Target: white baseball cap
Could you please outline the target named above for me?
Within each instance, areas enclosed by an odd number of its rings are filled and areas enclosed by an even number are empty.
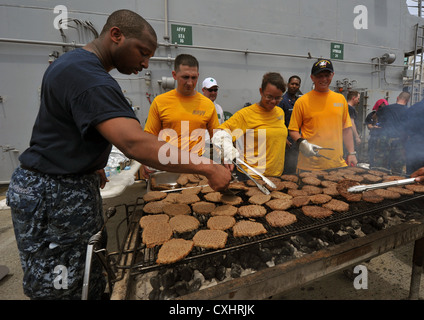
[[[202,84],[202,88],[206,88],[208,89],[214,86],[218,86],[217,82],[214,78],[210,77],[209,77],[205,79]]]

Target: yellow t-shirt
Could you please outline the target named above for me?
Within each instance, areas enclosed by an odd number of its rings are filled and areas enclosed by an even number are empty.
[[[238,140],[241,144],[243,150],[239,150],[240,154],[244,156],[244,161],[256,169],[265,176],[280,176],[284,168],[285,150],[288,131],[284,123],[284,111],[278,107],[274,107],[271,111],[267,111],[257,104],[253,104],[238,111],[228,120],[218,127],[221,129],[226,129],[230,130],[233,136],[233,140]]]
[[[205,128],[212,137],[213,130],[219,126],[219,122],[214,104],[211,100],[198,92],[193,96],[184,96],[178,93],[176,89],[174,89],[156,97],[153,101],[150,108],[144,131],[148,132],[157,136],[161,139],[183,150],[194,152],[200,155],[204,152],[204,141]]]
[[[295,131],[301,131],[302,138],[313,144],[323,147],[334,148],[334,150],[322,150],[318,152],[332,160],[328,160],[322,157],[306,157],[299,153],[297,168],[303,170],[322,170],[346,166],[346,162],[343,158],[343,129],[351,126],[351,120],[348,111],[348,105],[344,96],[331,90],[329,92],[323,93],[312,90],[298,99],[295,104],[288,129]]]

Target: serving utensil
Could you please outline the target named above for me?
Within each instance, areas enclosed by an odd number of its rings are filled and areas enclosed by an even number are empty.
[[[261,174],[255,169],[239,158],[236,158],[236,162],[237,161],[241,163],[246,166],[246,167],[257,175],[260,176],[263,181],[269,186],[273,188],[276,188],[276,185],[269,179]]]
[[[271,194],[270,193],[270,191],[263,186],[258,183],[255,179],[248,174],[244,168],[240,166],[237,162],[233,160],[234,165],[241,171],[251,180],[253,181],[261,192],[267,195]]]
[[[404,179],[387,182],[374,184],[366,185],[361,185],[349,187],[347,190],[349,192],[356,193],[366,191],[368,190],[379,189],[396,186],[401,186],[415,183],[415,178],[407,178],[409,179]]]

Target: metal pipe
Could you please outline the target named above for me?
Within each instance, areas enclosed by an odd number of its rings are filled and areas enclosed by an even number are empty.
[[[9,43],[25,44],[34,45],[58,46],[63,47],[67,47],[80,48],[85,46],[85,44],[76,43],[74,42],[70,43],[58,42],[47,41],[33,40],[18,39],[6,38],[0,38],[0,42]],[[149,60],[154,61],[172,62],[176,59],[175,58],[167,57],[153,57]]]
[[[0,38],[0,42],[12,43],[25,44],[39,45],[58,46],[62,46],[60,47],[67,46],[74,47],[74,48],[78,47],[82,47],[85,45],[83,44],[77,44],[74,42],[71,43],[57,42],[48,41],[34,40],[16,39],[8,38]]]
[[[163,37],[165,41],[169,42],[170,39],[169,34],[169,27],[168,10],[168,0],[164,0],[164,6],[165,4],[164,11],[164,22],[165,24],[164,37]]]
[[[246,54],[244,55],[250,54],[267,55],[276,56],[289,57],[307,59],[319,59],[323,57],[314,57],[309,54],[307,55],[292,54],[272,52],[260,51],[254,51],[247,49],[244,50],[240,49],[225,48],[217,47],[189,45],[183,45],[167,43],[158,43],[158,46],[170,47],[174,46],[176,48],[180,47],[185,48],[197,49],[210,50],[230,52],[241,53]],[[365,65],[369,65],[371,66],[375,64],[372,62],[362,62],[356,61],[340,60],[336,61],[342,63],[347,63]],[[403,66],[390,65],[393,67],[398,67],[405,68]]]
[[[158,43],[158,46],[169,47],[173,46],[176,48],[180,47],[185,48],[198,49],[231,52],[247,54],[268,55],[274,56],[289,57],[299,58],[306,59],[318,59],[322,57],[314,57],[309,54],[307,55],[302,55],[282,53],[259,51],[254,51],[247,49],[243,50],[239,49],[224,48],[216,47],[205,46],[185,45],[180,45],[168,43]],[[20,39],[0,38],[0,42],[16,43],[25,44],[41,45],[58,46],[65,47],[67,46],[76,48],[78,47],[82,47],[86,44],[78,44],[74,42],[70,43],[53,42],[49,41],[28,40]],[[347,63],[365,65],[374,65],[374,63],[370,62],[349,61],[345,60],[337,60],[337,62],[343,63]],[[175,58],[165,57],[153,57],[149,60],[156,61],[170,61],[172,62]],[[397,67],[404,68],[403,64],[402,66],[390,65],[393,67]]]

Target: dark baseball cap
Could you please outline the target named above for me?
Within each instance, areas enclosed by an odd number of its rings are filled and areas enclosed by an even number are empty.
[[[331,61],[327,59],[321,59],[314,63],[311,72],[312,75],[315,75],[323,71],[327,71],[334,72],[334,70],[333,65]]]

